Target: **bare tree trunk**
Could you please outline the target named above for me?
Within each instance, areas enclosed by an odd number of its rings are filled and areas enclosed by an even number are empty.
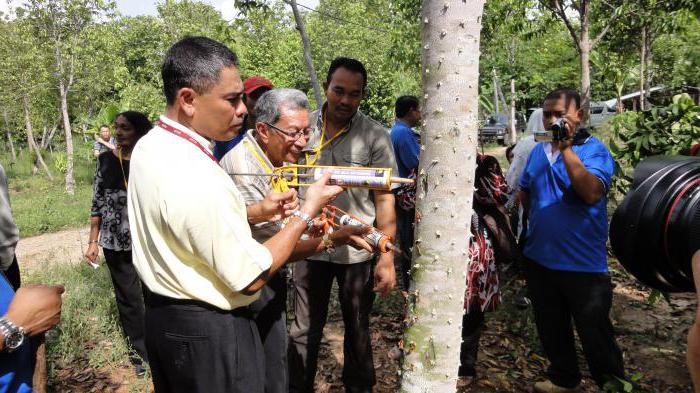
[[[296,25],[302,40],[305,63],[313,89],[317,106],[320,108],[323,103],[323,98],[321,94],[321,91],[316,72],[312,61],[310,40],[306,32],[303,20],[297,6],[296,0],[289,0],[289,3],[292,9],[294,16]]]
[[[24,116],[28,142],[29,150],[35,152],[37,156],[37,161],[41,166],[44,171],[50,180],[53,180],[53,177],[50,172],[42,157],[41,152],[36,143],[33,134],[33,129],[30,118],[29,105],[29,100],[26,94],[22,96],[23,104]],[[34,167],[36,169],[36,163]]]
[[[583,112],[583,117],[581,123],[584,127],[588,125],[590,114],[591,91],[590,86],[591,86],[590,73],[590,52],[591,48],[588,33],[588,28],[582,30],[582,37],[580,47],[581,77],[581,96],[582,100],[581,104],[581,108]]]
[[[422,51],[424,106],[424,121],[418,182],[413,278],[414,282],[409,298],[409,325],[404,339],[406,355],[403,365],[402,392],[446,392],[455,391],[461,340],[461,324],[466,283],[465,275],[469,256],[468,251],[476,159],[478,119],[479,50],[481,23],[484,0],[424,0],[422,7]],[[459,168],[454,167],[454,162],[462,162]]]
[[[66,147],[66,169],[65,182],[66,192],[70,195],[74,195],[75,189],[75,182],[73,174],[73,158],[74,152],[72,140],[72,134],[69,116],[68,114],[67,89],[64,85],[62,79],[59,83],[60,104]]]
[[[653,71],[650,64],[653,64],[653,56],[651,48],[653,42],[653,38],[652,33],[648,26],[646,29],[645,62],[645,68],[646,74],[645,78],[644,91],[645,109],[650,109],[650,104],[649,100],[651,92],[651,85],[653,78]]]
[[[58,124],[53,124],[48,134],[47,138],[43,139],[42,138],[41,147],[42,149],[46,149],[50,147],[50,144],[56,131],[58,127]]]
[[[510,144],[515,144],[517,141],[516,125],[515,110],[515,80],[511,78],[511,85],[510,83],[511,93],[510,119],[510,131],[511,137]]]
[[[646,51],[647,31],[647,27],[643,25],[641,33],[640,56],[640,94],[639,96],[640,110],[643,111],[645,110],[645,84],[646,86],[645,78],[646,70],[645,72],[646,64]]]
[[[494,98],[494,108],[495,112],[493,113],[497,114],[500,112],[499,103],[498,85],[498,81],[497,74],[495,68],[492,70],[493,78],[493,86],[494,92],[493,90]]]
[[[16,162],[17,158],[16,152],[14,146],[14,145],[11,134],[7,111],[4,107],[3,109],[3,115],[6,131],[6,133],[8,141],[10,148],[12,160],[13,163]]]

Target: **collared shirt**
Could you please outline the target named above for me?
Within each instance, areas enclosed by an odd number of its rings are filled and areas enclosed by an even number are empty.
[[[246,296],[239,293],[271,266],[272,256],[268,250],[252,238],[246,215],[246,207],[242,196],[225,171],[196,145],[157,126],[137,142],[132,154],[128,196],[128,207],[132,237],[133,262],[142,280],[152,292],[172,298],[200,300],[224,310],[230,310],[250,304],[258,295]],[[172,120],[161,117],[163,122],[185,133],[208,150],[209,142],[201,136]]]
[[[521,177],[519,185],[521,189],[528,192],[530,200],[530,209],[527,239],[523,252],[525,256],[550,269],[583,272],[604,272],[608,271],[607,262],[606,243],[608,234],[607,211],[607,196],[603,196],[599,201],[591,205],[584,202],[578,195],[571,184],[562,156],[558,155],[552,164],[545,150],[545,143],[540,143],[533,149]],[[614,168],[614,161],[606,146],[598,138],[590,137],[583,143],[574,145],[570,148],[581,160],[586,169],[603,183],[605,190],[609,190]]]
[[[350,121],[348,130],[336,138],[321,150],[314,165],[331,166],[352,166],[382,168],[391,168],[395,174],[397,170],[393,149],[388,131],[384,126],[362,113],[358,110]],[[332,204],[344,210],[369,224],[374,224],[376,217],[376,211],[372,191],[364,188],[349,188],[335,199]],[[330,254],[324,252],[313,256],[308,259],[328,261],[341,264],[349,264],[367,261],[373,256],[365,250],[357,250],[347,245],[336,248],[334,253]],[[300,160],[300,164],[306,164],[306,153],[312,162],[314,157],[313,150],[319,145],[323,127],[322,111],[326,106],[314,112],[310,116],[310,123],[314,130]],[[327,135],[323,141],[329,141]],[[302,189],[299,194],[304,194]]]
[[[253,129],[255,128],[255,124],[247,124],[251,121],[249,115],[245,115],[243,122],[243,126],[241,128],[241,132],[232,139],[228,141],[218,141],[214,142],[213,154],[216,159],[221,160],[227,153],[241,142],[246,134],[246,130]]]
[[[408,177],[413,170],[417,171],[419,161],[420,147],[420,137],[409,125],[398,119],[397,118],[391,130],[391,139],[393,146],[400,177]]]
[[[238,144],[224,156],[220,163],[223,169],[231,176],[247,205],[251,205],[264,200],[267,194],[272,191],[271,178],[264,176],[257,176],[235,175],[248,173],[263,174],[269,173],[274,167],[258,144],[255,136],[255,130],[249,130]],[[253,237],[259,242],[263,243],[280,231],[283,227],[281,222],[262,222],[251,226]]]

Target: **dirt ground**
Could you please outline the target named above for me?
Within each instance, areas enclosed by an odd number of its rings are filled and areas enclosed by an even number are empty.
[[[693,320],[696,303],[694,294],[674,294],[668,302],[662,298],[653,303],[649,302],[651,291],[641,286],[613,262],[613,278],[615,285],[612,315],[619,343],[623,351],[628,375],[638,378],[638,391],[669,393],[691,392],[691,381],[685,365],[686,335]],[[547,363],[539,347],[530,312],[516,309],[512,304],[513,293],[519,290],[521,283],[517,282],[504,291],[504,303],[499,310],[487,316],[487,326],[482,337],[477,369],[480,377],[464,392],[529,392],[533,383],[542,378]],[[377,377],[376,393],[392,393],[397,391],[399,382],[399,360],[394,355],[401,339],[403,306],[399,296],[399,301],[381,304],[381,310],[375,312],[371,320],[374,361]],[[150,390],[148,383],[135,377],[132,370],[125,361],[123,366],[94,369],[85,364],[57,364],[56,392],[113,392],[124,393]],[[59,259],[71,263],[81,262],[82,248],[87,238],[87,228],[37,236],[21,240],[16,251],[24,271],[39,268],[45,263]],[[342,320],[338,312],[331,311],[324,335],[316,381],[316,391],[321,393],[342,392],[343,336]],[[586,372],[585,360],[581,357],[580,361],[584,375],[583,390],[587,392],[598,391]]]

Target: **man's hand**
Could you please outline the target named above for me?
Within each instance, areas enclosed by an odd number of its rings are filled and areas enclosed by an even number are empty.
[[[290,216],[293,212],[299,208],[299,201],[297,191],[293,189],[289,191],[280,193],[274,191],[267,194],[264,200],[260,203],[261,213],[262,217],[271,222],[278,221]]]
[[[379,258],[379,260],[375,268],[374,275],[375,286],[372,291],[380,293],[383,297],[387,295],[396,287],[396,275],[393,258],[395,256],[391,253],[382,253]]]
[[[369,227],[347,225],[335,231],[329,236],[336,246],[347,244],[356,249],[363,249],[371,253],[375,251],[373,248],[363,237],[372,229]]]
[[[30,337],[45,332],[59,323],[60,319],[62,300],[61,296],[64,292],[65,288],[61,285],[50,286],[48,285],[31,285],[33,286],[19,287],[4,317],[14,324],[23,328]]]
[[[334,199],[338,195],[344,191],[343,187],[327,184],[332,174],[332,171],[328,171],[317,181],[308,188],[305,195],[305,202],[301,209],[305,213],[314,218],[319,212],[323,206]]]
[[[561,151],[565,150],[569,148],[573,145],[573,139],[576,131],[575,126],[578,122],[572,115],[566,114],[563,118],[567,135],[567,139],[559,141],[552,142],[553,146]]]

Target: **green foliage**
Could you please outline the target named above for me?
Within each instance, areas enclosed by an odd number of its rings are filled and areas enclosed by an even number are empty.
[[[609,144],[612,153],[620,166],[628,171],[645,158],[656,155],[675,155],[687,153],[692,145],[700,139],[700,109],[687,94],[681,94],[673,97],[673,101],[668,107],[659,107],[643,112],[627,112],[614,116],[610,121],[613,136]],[[622,172],[614,185],[617,191],[625,191],[628,187],[631,180],[628,172]]]

